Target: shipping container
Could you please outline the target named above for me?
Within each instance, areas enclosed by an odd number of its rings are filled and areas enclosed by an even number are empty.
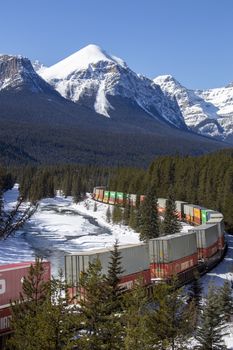
[[[201,223],[202,214],[201,213],[201,207],[199,206],[193,206],[193,222],[198,225],[202,224]]]
[[[202,219],[202,224],[208,223],[206,222],[208,221],[210,217],[210,213],[214,212],[214,211],[210,209],[203,208],[201,209]]]
[[[105,186],[97,186],[99,187],[94,187],[93,192],[93,198],[97,200],[98,200],[99,195],[101,192],[102,194],[105,189]]]
[[[131,194],[129,195],[130,205],[135,207],[136,206],[137,196],[136,194]]]
[[[166,207],[167,201],[169,201],[165,198],[159,198],[157,199],[158,203],[158,207],[165,209]]]
[[[224,233],[225,235],[225,230],[224,219],[222,218],[213,218],[207,221],[207,225],[217,225],[218,233],[218,245],[219,249],[223,249],[225,245],[225,238]]]
[[[116,192],[116,204],[123,205],[126,199],[126,195],[122,192]]]
[[[0,336],[1,336],[10,332],[11,331],[10,324],[12,316],[11,313],[11,308],[9,307],[0,309]]]
[[[183,258],[187,256],[191,256],[197,252],[197,248],[196,237],[195,233],[189,233],[185,234],[181,233],[169,235],[149,240],[149,254],[151,263],[169,263]]]
[[[82,273],[87,271],[89,263],[93,262],[97,259],[99,259],[102,266],[102,272],[107,275],[110,260],[111,252],[111,248],[107,249],[103,249],[78,253],[65,256],[65,272],[66,280],[73,285],[77,285],[79,281],[80,277]],[[136,245],[119,246],[119,251],[121,254],[121,263],[123,271],[124,271],[121,277],[129,276],[134,274],[145,270],[149,270],[149,261],[148,244],[138,244]]]
[[[10,300],[18,300],[19,296],[22,291],[22,282],[24,277],[28,275],[29,269],[34,262],[24,262],[22,263],[11,264],[5,265],[1,265],[0,268],[0,309],[5,308],[10,306]],[[44,277],[46,281],[50,279],[50,262],[43,262],[43,266],[45,270]]]
[[[144,201],[146,196],[144,195],[140,195],[140,204],[144,202],[142,201]]]
[[[103,200],[104,203],[108,203],[109,202],[110,192],[111,191],[104,191],[104,195]]]
[[[179,218],[181,219],[184,215],[185,214],[184,211],[184,205],[189,203],[182,201],[175,201],[176,209],[176,210],[178,213]]]
[[[193,217],[194,211],[194,205],[192,204],[184,204],[184,214],[190,217]]]
[[[116,202],[116,193],[118,193],[114,191],[110,191],[109,203],[111,204],[115,204]]]
[[[190,232],[196,232],[196,238],[197,242],[198,254],[199,259],[205,258],[204,259],[208,258],[216,253],[218,249],[218,230],[217,225],[211,224],[213,225],[203,224],[189,231]]]
[[[223,214],[219,212],[215,211],[211,211],[213,212],[210,212],[209,217],[209,219],[216,218],[223,218]]]
[[[194,254],[175,261],[173,261],[169,263],[152,263],[150,264],[151,276],[152,282],[153,280],[154,279],[169,278],[176,275],[180,275],[179,274],[195,268],[198,264],[198,257],[197,252]]]

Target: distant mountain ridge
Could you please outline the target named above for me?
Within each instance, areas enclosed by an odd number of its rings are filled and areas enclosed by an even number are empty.
[[[154,79],[154,82],[160,86],[164,93],[171,97],[175,97],[179,106],[185,122],[190,129],[200,134],[231,142],[233,141],[233,83],[232,83],[225,87],[205,90],[194,90],[188,89],[181,85],[175,78],[170,75],[166,75],[164,76],[160,76]]]
[[[137,75],[120,59],[109,55],[95,45],[90,45],[52,67],[46,68],[38,62],[32,64],[28,59],[21,56],[0,55],[0,134],[2,154],[1,161],[14,164],[18,162],[33,163],[101,163],[107,165],[136,165],[145,166],[156,156],[162,154],[199,154],[226,147],[224,143],[200,136],[188,130],[175,97],[167,94],[156,84],[148,78]]]

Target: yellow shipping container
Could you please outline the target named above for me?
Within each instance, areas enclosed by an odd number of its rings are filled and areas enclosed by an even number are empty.
[[[200,219],[201,219],[201,210],[198,208],[194,208],[194,217]]]

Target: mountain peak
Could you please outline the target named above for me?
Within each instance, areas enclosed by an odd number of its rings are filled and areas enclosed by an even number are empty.
[[[52,66],[48,68],[43,72],[42,76],[47,80],[53,79],[55,77],[60,79],[64,78],[77,71],[85,70],[90,66],[102,61],[105,62],[110,62],[126,67],[126,65],[123,60],[114,56],[111,56],[98,46],[94,44],[90,44],[69,56],[63,60]]]
[[[169,83],[177,85],[181,86],[180,85],[180,84],[172,75],[168,74],[169,75],[161,75],[157,77],[153,80],[155,84],[161,85],[162,84],[167,83],[165,84]]]

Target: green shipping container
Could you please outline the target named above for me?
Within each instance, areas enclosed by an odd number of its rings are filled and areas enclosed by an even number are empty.
[[[104,191],[104,196],[105,198],[109,198],[110,192],[111,191]]]
[[[117,199],[123,200],[124,196],[124,193],[120,192],[117,192],[116,195]]]
[[[201,211],[202,224],[205,224],[207,221],[207,210],[203,209]]]
[[[116,197],[116,192],[114,191],[113,193],[111,190],[110,194],[110,198],[111,198],[115,199]]]

